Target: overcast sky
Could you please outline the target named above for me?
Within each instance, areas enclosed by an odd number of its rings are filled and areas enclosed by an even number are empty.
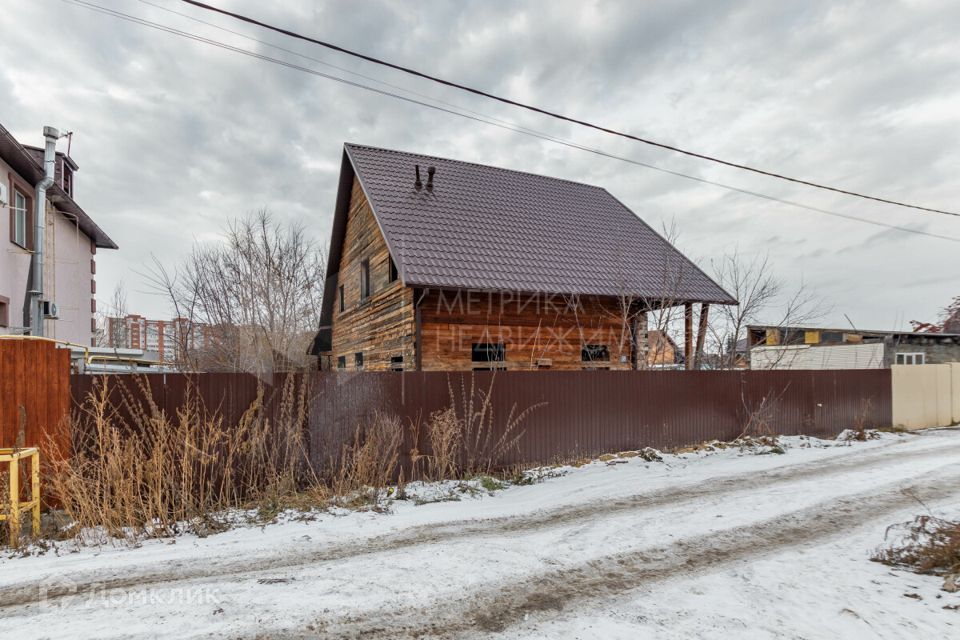
[[[825,323],[882,329],[906,328],[909,319],[931,319],[960,289],[960,244],[837,218],[705,185],[389,98],[125,21],[58,0],[4,0],[0,20],[0,121],[24,143],[41,145],[44,124],[74,131],[72,154],[79,165],[75,198],[121,248],[98,253],[98,298],[106,304],[117,281],[126,283],[130,311],[164,318],[170,311],[143,278],[153,256],[173,267],[194,242],[214,242],[227,220],[264,206],[283,219],[302,221],[324,244],[328,240],[343,142],[349,141],[497,165],[604,186],[655,228],[675,220],[681,249],[704,267],[737,247],[745,254],[770,253],[775,270],[790,288],[806,282],[833,307]],[[839,187],[946,209],[960,210],[960,2],[582,2],[333,2],[210,0],[217,5],[391,61],[653,139]],[[476,112],[647,163],[857,217],[960,238],[960,220],[834,195],[724,168],[509,108],[202,11],[175,0],[90,0],[126,13],[329,73],[372,82],[163,10],[157,5]]]

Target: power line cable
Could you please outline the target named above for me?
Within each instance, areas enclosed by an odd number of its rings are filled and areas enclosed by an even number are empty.
[[[482,115],[473,115],[369,86],[306,67],[187,32],[82,0],[61,0],[72,4],[144,26],[282,66],[396,99],[526,135],[678,177],[787,205],[832,216],[899,231],[956,242],[960,242],[960,238],[939,234],[841,213],[789,200],[664,168],[630,158],[610,153],[515,125],[506,121],[497,122]]]
[[[769,177],[846,195],[926,212],[959,217],[960,213],[908,203],[866,194],[789,176],[663,143],[562,114],[558,112],[539,107],[494,94],[365,54],[280,27],[272,25],[239,13],[233,12],[196,0],[180,0],[185,3],[294,38],[308,42],[379,65],[506,104],[599,131],[688,156]]]

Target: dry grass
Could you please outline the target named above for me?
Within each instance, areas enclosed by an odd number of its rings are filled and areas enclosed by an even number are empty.
[[[459,470],[466,475],[489,475],[496,467],[503,466],[511,451],[516,450],[518,443],[524,432],[520,427],[526,418],[544,403],[537,403],[519,411],[517,405],[513,404],[505,420],[501,422],[495,414],[492,402],[495,374],[486,389],[478,387],[472,375],[468,384],[462,379],[458,393],[453,384],[448,380],[450,403],[448,419],[459,426],[461,444],[458,458],[460,462]]]
[[[313,484],[305,441],[306,389],[291,375],[280,390],[274,411],[267,411],[262,389],[236,425],[225,425],[221,416],[203,406],[198,393],[190,391],[185,402],[174,415],[168,415],[157,406],[143,379],[133,389],[113,378],[105,376],[85,400],[71,430],[72,452],[57,451],[57,439],[49,439],[45,491],[54,495],[73,524],[73,533],[134,541],[144,537],[173,535],[187,528],[202,535],[226,526],[224,518],[230,510],[249,508],[259,503],[279,503]],[[119,407],[111,402],[111,385],[121,385]]]
[[[399,418],[376,411],[371,421],[356,428],[352,444],[344,447],[337,467],[331,477],[332,491],[339,505],[353,507],[371,505],[376,508],[381,507],[396,474],[403,431]]]
[[[426,456],[427,464],[426,479],[433,480],[455,478],[463,444],[463,426],[452,406],[440,411],[434,412],[431,416],[427,426],[431,455]]]
[[[247,520],[268,521],[288,509],[309,510],[331,506],[382,509],[389,499],[404,496],[404,468],[412,479],[439,480],[479,478],[482,487],[504,486],[491,475],[515,482],[528,482],[521,467],[507,464],[522,434],[521,423],[536,406],[518,412],[516,405],[504,416],[495,415],[492,400],[493,381],[488,388],[478,388],[472,377],[457,388],[449,384],[450,405],[423,422],[415,419],[405,428],[398,417],[379,412],[359,422],[350,441],[333,454],[331,463],[319,477],[309,459],[306,435],[308,396],[305,379],[291,375],[273,397],[264,398],[264,388],[235,424],[226,424],[219,407],[206,407],[196,389],[189,390],[183,404],[171,416],[158,406],[144,378],[102,377],[69,424],[69,451],[59,450],[57,434],[47,434],[44,494],[53,497],[60,510],[57,521],[70,523],[59,528],[56,537],[75,537],[86,543],[102,543],[115,538],[135,544],[146,537],[172,536],[185,531],[205,535]],[[400,462],[405,443],[411,443],[408,458]]]
[[[909,522],[894,525],[888,528],[886,538],[895,537],[894,541],[878,549],[872,557],[873,560],[892,566],[907,568],[919,573],[945,576],[944,588],[949,591],[960,591],[960,521],[952,521],[930,515],[921,515]]]

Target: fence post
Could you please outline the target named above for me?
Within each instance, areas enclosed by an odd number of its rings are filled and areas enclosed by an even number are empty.
[[[9,480],[9,507],[8,512],[10,536],[10,544],[15,547],[19,544],[20,534],[19,480],[19,467],[18,460],[15,456],[10,459],[8,464]]]

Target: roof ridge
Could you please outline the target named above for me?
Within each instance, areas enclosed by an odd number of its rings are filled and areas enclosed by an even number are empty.
[[[516,174],[524,175],[572,184],[578,186],[607,191],[606,189],[598,185],[526,171],[506,168],[498,166],[472,161],[431,155],[395,149],[391,149],[356,143],[345,142],[344,147],[368,149],[375,151],[415,156],[448,162],[453,162],[464,164]]]

